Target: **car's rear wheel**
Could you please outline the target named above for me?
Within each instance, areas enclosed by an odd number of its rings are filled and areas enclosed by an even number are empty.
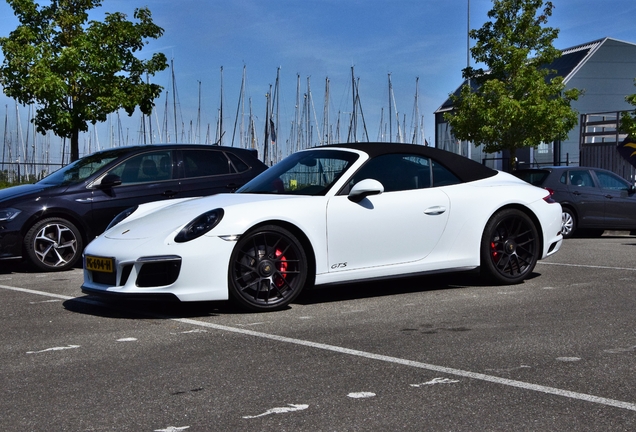
[[[568,208],[563,207],[562,212],[562,232],[563,238],[571,238],[574,234],[576,227],[576,219],[573,211]]]
[[[481,247],[481,269],[485,276],[498,283],[505,284],[514,284],[522,281],[533,271],[539,256],[539,248],[538,231],[533,221],[522,211],[515,209],[505,209],[494,214],[486,225],[482,238]]]
[[[73,267],[81,257],[83,249],[83,243],[81,235],[78,229],[74,224],[67,220],[62,218],[50,218],[39,221],[31,227],[25,236],[25,249],[31,264],[40,270],[47,271],[59,271],[66,270]]]
[[[308,262],[306,253],[297,238],[287,230],[275,225],[267,225],[242,236],[235,247],[229,265],[229,292],[231,299],[246,308],[257,311],[268,311],[281,309],[286,306],[298,296],[307,282],[308,272]]]

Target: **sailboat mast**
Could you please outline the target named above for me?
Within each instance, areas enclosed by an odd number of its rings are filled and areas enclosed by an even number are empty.
[[[330,81],[328,77],[326,77],[325,82],[325,95],[323,113],[323,131],[322,135],[321,144],[330,144],[329,133],[329,87]]]
[[[178,138],[178,133],[177,112],[177,105],[176,88],[176,84],[174,68],[174,61],[175,60],[171,59],[172,80],[173,100],[174,127],[175,144],[177,142]]]
[[[397,132],[397,142],[401,143],[403,142],[402,131],[401,133],[400,123],[399,112],[398,112],[393,90],[391,78],[391,74],[389,74],[389,109],[394,109],[395,113]],[[390,126],[390,140],[393,140],[392,129]],[[390,125],[392,125],[392,117],[390,113],[389,117]]]
[[[419,144],[419,137],[420,133],[419,128],[419,116],[420,118],[419,111],[419,77],[416,77],[416,88],[415,92],[414,111],[413,117],[414,123],[412,142],[414,144]]]
[[[354,71],[354,67],[352,65],[351,69],[352,89],[353,110],[352,111],[352,134],[353,142],[357,142],[357,114],[356,110],[357,90]]]
[[[301,80],[300,79],[300,74],[297,74],[297,81],[296,102],[295,109],[294,130],[292,148],[292,152],[297,152],[300,148],[299,146],[300,138],[300,84]]]
[[[274,129],[272,132],[272,137],[273,145],[276,145],[276,141],[279,140],[280,122],[280,73],[280,65],[277,69],[277,75],[276,79],[274,92],[275,98],[275,116]],[[280,158],[278,156],[278,150],[281,146],[274,147],[274,151],[275,149],[274,158],[277,162]]]
[[[391,73],[389,73],[388,76],[388,81],[389,99],[388,104],[389,102],[389,113],[388,117],[389,121],[389,141],[390,143],[393,139],[392,128],[392,97],[391,99],[392,92],[392,88]]]
[[[269,140],[269,127],[270,105],[270,98],[272,86],[270,84],[270,91],[265,95],[266,99],[266,103],[265,124],[264,132],[263,155],[263,162],[269,166],[268,159],[269,161],[269,148],[268,144]]]
[[[310,75],[307,78],[307,87],[306,110],[306,118],[305,116],[306,124],[306,141],[305,148],[308,148],[312,146],[312,141],[313,139],[312,134],[311,117],[312,109],[311,109],[313,105],[312,96],[310,84]]]
[[[220,98],[219,121],[219,136],[218,143],[219,145],[223,145],[223,137],[224,133],[223,126],[223,66],[221,66],[220,71],[220,83],[221,87],[220,92]]]
[[[245,64],[243,68],[242,78],[239,97],[236,114],[232,137],[231,146],[234,146],[237,125],[239,125],[239,147],[244,148],[244,132],[245,104],[245,88],[246,68]],[[239,115],[240,117],[240,125],[239,122]]]
[[[198,109],[197,113],[196,132],[195,143],[200,143],[201,137],[201,82],[202,81],[198,80]]]

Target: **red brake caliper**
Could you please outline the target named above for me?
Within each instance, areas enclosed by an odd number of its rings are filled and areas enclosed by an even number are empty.
[[[286,273],[288,266],[287,259],[283,256],[283,252],[277,249],[275,253],[276,258],[279,259],[278,271],[282,274],[282,278],[277,278],[275,282],[278,287],[280,287],[284,284],[284,280],[287,276]]]
[[[491,254],[494,261],[496,262],[499,260],[499,256],[497,251],[496,248],[496,244],[495,242],[491,242]]]

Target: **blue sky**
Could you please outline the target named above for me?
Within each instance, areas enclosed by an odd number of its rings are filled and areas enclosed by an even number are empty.
[[[251,99],[259,141],[263,141],[266,94],[275,82],[277,70],[280,66],[280,128],[277,139],[281,147],[288,138],[295,112],[297,74],[301,79],[301,95],[307,92],[307,80],[309,76],[317,123],[322,123],[325,79],[330,79],[329,117],[334,125],[339,112],[344,125],[351,110],[351,67],[359,81],[359,94],[370,140],[375,140],[379,137],[381,109],[387,119],[389,107],[388,75],[391,74],[395,103],[401,123],[406,116],[406,134],[411,134],[415,97],[415,81],[419,77],[419,109],[424,118],[424,136],[432,145],[434,141],[434,111],[461,82],[461,71],[466,65],[467,0],[105,0],[101,8],[95,10],[93,18],[101,20],[104,12],[121,11],[131,18],[135,7],[147,6],[152,11],[154,22],[166,30],[162,38],[150,41],[139,56],[146,57],[157,51],[163,52],[174,64],[180,113],[178,123],[196,125],[200,105],[201,142],[209,126],[213,137],[221,101],[220,68],[223,67],[224,144],[230,144],[238,104],[243,66],[247,74],[246,97]],[[556,48],[566,48],[605,37],[610,37],[636,43],[633,27],[636,5],[633,0],[615,0],[608,2],[593,0],[553,0],[555,9],[547,25],[561,29]],[[470,0],[470,24],[472,29],[482,27],[492,6],[491,0]],[[129,145],[139,141],[140,116],[129,117],[121,113],[122,132]],[[8,115],[10,133],[16,133],[15,103],[0,94],[0,130],[4,136],[4,118]],[[7,2],[0,1],[0,35],[6,36],[18,24]],[[101,148],[109,146],[112,129],[104,124],[96,126]],[[171,71],[167,70],[151,79],[171,91]],[[157,101],[157,118],[161,124],[165,113],[165,95]],[[26,128],[27,110],[21,109],[22,129]],[[346,136],[346,126],[341,126],[341,136]],[[199,82],[201,90],[201,101],[199,105]]]

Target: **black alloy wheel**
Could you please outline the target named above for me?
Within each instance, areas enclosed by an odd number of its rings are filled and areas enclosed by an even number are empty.
[[[229,266],[229,293],[232,299],[242,306],[255,311],[269,311],[283,309],[300,294],[307,280],[308,266],[307,255],[297,238],[290,232],[278,226],[268,225],[241,236],[232,254]]]
[[[494,214],[486,225],[482,238],[481,251],[481,269],[485,276],[500,284],[514,284],[522,282],[533,270],[540,254],[539,247],[538,232],[534,223],[525,213],[516,209],[505,209]]]
[[[71,268],[80,260],[83,249],[83,243],[81,235],[76,226],[68,220],[61,218],[50,218],[39,221],[30,228],[25,237],[25,249],[31,264],[41,271],[63,271]]]

